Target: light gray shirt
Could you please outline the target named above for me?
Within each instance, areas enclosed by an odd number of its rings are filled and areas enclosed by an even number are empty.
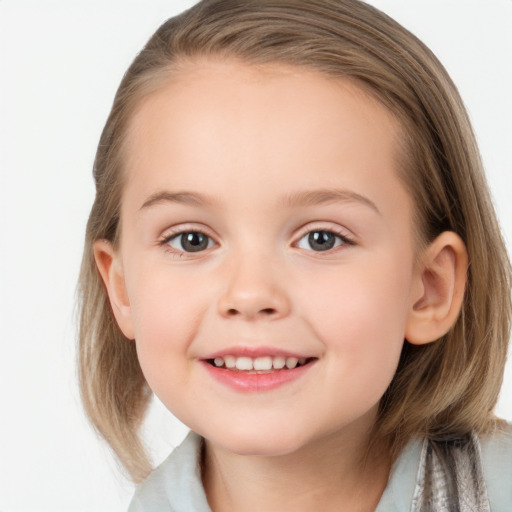
[[[137,489],[127,512],[211,512],[202,484],[200,463],[202,438],[191,431],[183,442]],[[477,444],[480,472],[483,476],[485,500],[489,503],[485,510],[493,512],[512,512],[512,426],[482,439]],[[388,483],[375,512],[409,512],[416,510],[418,494],[423,491],[425,469],[428,464],[429,445],[428,441],[413,439],[407,445],[394,465]],[[466,502],[464,506],[457,506],[456,509],[481,512],[479,506]],[[429,509],[436,512],[454,512],[455,508],[434,505]]]

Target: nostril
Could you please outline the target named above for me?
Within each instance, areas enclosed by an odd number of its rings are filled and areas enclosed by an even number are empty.
[[[273,308],[263,308],[265,309],[261,309],[258,313],[260,313],[266,315],[271,315],[276,313],[276,310]],[[231,308],[227,310],[227,315],[230,316],[235,316],[241,313],[240,311],[234,308]]]

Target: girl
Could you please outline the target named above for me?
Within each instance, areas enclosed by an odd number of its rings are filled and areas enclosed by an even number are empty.
[[[151,469],[138,432],[153,391],[192,431],[184,443],[139,486],[130,511],[331,510],[509,510],[512,506],[512,432],[492,415],[503,373],[510,327],[510,267],[488,192],[473,134],[460,97],[442,65],[420,41],[384,14],[358,0],[206,0],[161,26],[125,73],[100,141],[95,163],[96,199],[89,218],[81,279],[80,381],[85,408],[97,429],[106,438],[136,482],[146,479]]]

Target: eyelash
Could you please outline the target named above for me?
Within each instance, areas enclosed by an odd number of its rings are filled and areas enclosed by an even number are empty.
[[[186,255],[191,255],[197,252],[203,252],[212,247],[207,247],[206,249],[197,251],[188,251],[176,249],[170,246],[169,243],[173,240],[186,234],[197,234],[205,236],[209,239],[208,245],[214,238],[203,231],[191,229],[187,230],[182,229],[168,234],[159,241],[159,245],[163,247],[168,252],[175,257],[182,258]],[[294,245],[296,246],[307,236],[313,233],[325,233],[333,235],[342,242],[324,251],[315,251],[312,249],[303,249],[315,253],[325,253],[329,254],[338,247],[345,245],[352,246],[356,243],[344,233],[339,230],[331,228],[325,229],[318,228],[314,229],[310,229],[301,234],[297,241]]]
[[[355,242],[344,233],[339,230],[335,228],[324,229],[322,228],[314,228],[302,233],[295,245],[297,245],[306,237],[314,233],[325,233],[333,235],[342,242],[337,245],[324,251],[317,251],[305,249],[312,252],[322,254],[322,253],[331,254],[333,250],[338,247],[346,245],[349,246],[355,245]]]
[[[213,241],[213,237],[209,235],[203,231],[196,229],[181,229],[174,232],[168,233],[159,241],[159,245],[163,247],[166,252],[177,258],[182,258],[188,255],[194,254],[194,251],[186,251],[173,248],[169,244],[172,240],[182,236],[186,234],[199,234],[204,236],[210,240],[208,241]],[[203,251],[195,251],[198,252],[205,252]]]

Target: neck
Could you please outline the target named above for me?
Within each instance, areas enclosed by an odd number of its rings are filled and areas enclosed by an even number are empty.
[[[321,511],[325,512],[345,510],[364,512],[374,511],[387,483],[390,466],[390,458],[382,447],[379,454],[367,453],[369,435],[341,435],[337,433],[309,444],[290,454],[274,456],[235,455],[206,441],[203,463],[203,482],[212,512],[233,512],[242,510],[249,512],[293,510],[297,512]]]

